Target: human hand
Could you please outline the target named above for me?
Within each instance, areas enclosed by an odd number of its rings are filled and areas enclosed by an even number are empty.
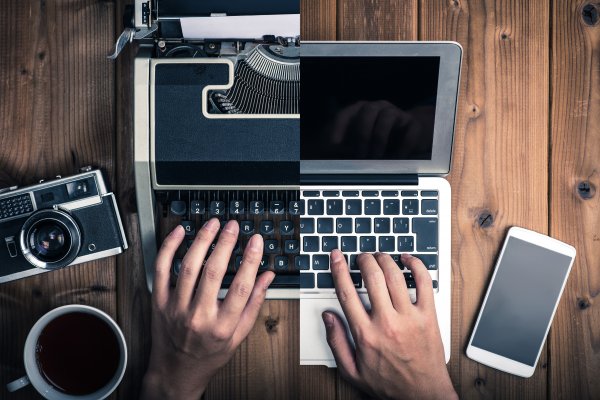
[[[337,295],[347,320],[356,348],[350,344],[345,326],[340,317],[330,312],[324,312],[323,317],[327,333],[327,340],[334,356],[341,375],[364,392],[386,399],[458,399],[446,368],[444,352],[436,315],[431,278],[426,268],[419,259],[406,254],[402,255],[402,263],[410,269],[416,282],[417,303],[411,303],[403,273],[389,255],[379,253],[374,255],[362,254],[358,257],[358,262],[371,304],[371,312],[366,311],[351,280],[348,267],[342,254],[338,249],[331,252],[331,267]]]
[[[218,292],[239,232],[237,221],[229,221],[222,230],[215,248],[203,265],[209,249],[219,230],[220,222],[216,219],[210,219],[200,230],[183,260],[176,287],[172,289],[169,284],[171,264],[176,251],[185,236],[184,228],[179,226],[166,237],[156,259],[156,268],[152,299],[152,347],[149,366],[143,382],[142,399],[199,399],[214,374],[229,361],[238,346],[246,337],[254,325],[269,286],[274,277],[273,272],[266,272],[256,277],[263,250],[263,238],[259,235],[253,235],[244,251],[242,263],[224,300],[217,300]],[[198,275],[200,279],[195,291]]]

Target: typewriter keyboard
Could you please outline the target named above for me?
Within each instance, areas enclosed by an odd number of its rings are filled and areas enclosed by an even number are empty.
[[[251,236],[257,233],[264,238],[264,252],[258,273],[268,270],[274,271],[277,275],[269,288],[299,288],[299,271],[302,267],[302,259],[300,255],[299,220],[304,211],[304,202],[297,191],[276,190],[262,191],[250,190],[208,191],[178,191],[156,192],[156,196],[160,218],[159,227],[160,240],[179,224],[185,228],[187,237],[178,252],[172,267],[172,279],[174,283],[178,275],[183,257],[193,242],[197,230],[210,218],[220,218],[222,227],[232,218],[238,221],[240,229],[238,242],[230,259],[227,272],[222,287],[226,288],[230,285],[241,262],[244,249]]]

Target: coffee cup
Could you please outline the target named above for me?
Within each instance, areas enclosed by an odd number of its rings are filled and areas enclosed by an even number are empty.
[[[66,305],[49,311],[36,322],[27,337],[24,349],[24,362],[26,375],[8,384],[7,389],[12,392],[31,384],[41,395],[50,400],[98,400],[106,398],[117,388],[125,372],[127,361],[127,349],[125,339],[118,325],[109,315],[98,309],[84,305]]]

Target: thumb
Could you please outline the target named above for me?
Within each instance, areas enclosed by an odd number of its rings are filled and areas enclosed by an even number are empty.
[[[355,352],[349,341],[345,325],[339,316],[332,312],[325,311],[322,315],[326,330],[327,341],[336,361],[338,369],[343,377],[353,383],[359,383],[359,375],[355,359]]]

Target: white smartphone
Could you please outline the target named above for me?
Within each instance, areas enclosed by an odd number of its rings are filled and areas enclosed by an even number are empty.
[[[565,243],[541,234],[521,228],[513,227],[509,231],[505,240],[466,351],[467,356],[476,361],[499,370],[524,377],[533,376],[539,357],[576,254],[575,248]]]

